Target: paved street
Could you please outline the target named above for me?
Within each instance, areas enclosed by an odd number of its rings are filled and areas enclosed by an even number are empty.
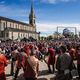
[[[39,80],[53,80],[54,74],[49,74],[48,71],[47,64],[44,62],[40,62],[40,69],[39,78],[38,76]],[[6,66],[6,70],[7,80],[12,80],[13,77],[8,75],[10,74],[10,63],[7,68]],[[20,69],[19,78],[16,80],[24,80],[20,77],[23,75],[20,75],[24,72],[21,70]]]
[[[55,75],[56,74],[49,74],[48,71],[47,64],[43,61],[42,63],[40,60],[40,67],[39,65],[40,69],[39,72],[40,70],[38,79],[41,80],[55,80],[53,79]],[[13,76],[10,76],[10,63],[7,68],[6,66],[6,72],[7,78],[6,76],[7,80],[12,80]],[[17,80],[24,80],[22,77],[23,70],[21,69],[19,73],[19,76]],[[76,64],[76,61],[73,62]]]

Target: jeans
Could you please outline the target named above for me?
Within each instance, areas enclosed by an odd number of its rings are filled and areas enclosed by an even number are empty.
[[[20,68],[17,68],[14,76],[14,80],[16,80],[19,72]]]
[[[54,64],[51,65],[53,70],[52,72],[54,73],[55,70],[54,65]],[[50,65],[48,65],[48,69],[51,74],[51,69]]]

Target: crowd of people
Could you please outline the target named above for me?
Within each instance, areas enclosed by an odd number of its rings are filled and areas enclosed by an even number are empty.
[[[71,80],[73,78],[71,74],[71,71],[74,69],[76,69],[78,73],[78,79],[80,80],[80,42],[78,41],[42,41],[36,42],[38,41],[34,42],[16,42],[12,41],[10,42],[1,42],[0,45],[0,80],[6,80],[5,71],[5,67],[8,66],[9,62],[11,62],[11,67],[10,74],[15,77],[14,78],[13,80],[16,80],[18,76],[20,69],[23,69],[23,76],[25,80],[36,80],[38,79],[39,71],[39,64],[40,66],[39,61],[45,60],[43,61],[46,62],[48,69],[48,73],[54,74],[56,70],[57,70],[57,71],[56,75],[55,80]],[[77,60],[77,67],[75,66],[74,61],[75,60]],[[16,64],[16,68],[15,70],[15,66]],[[47,61],[46,59],[47,57]],[[52,65],[52,69],[51,67]]]

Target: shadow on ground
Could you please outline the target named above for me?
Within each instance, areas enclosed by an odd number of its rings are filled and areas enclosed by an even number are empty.
[[[17,79],[18,80],[25,80],[23,76],[23,74],[20,74]]]
[[[49,75],[51,73],[48,73],[48,70],[42,70],[44,71],[39,71],[39,76],[44,75]]]
[[[48,79],[44,77],[39,77],[42,76],[49,75],[51,73],[48,73],[48,70],[42,70],[44,71],[39,71],[39,76],[38,80],[48,80]],[[25,80],[23,76],[23,73],[19,75],[17,79],[18,80]],[[9,80],[9,76],[12,77],[10,74],[6,74],[7,80]],[[51,80],[55,80],[53,76],[52,78],[49,79]],[[12,78],[11,77],[11,79],[12,79]]]
[[[23,78],[23,74],[20,74],[17,79],[18,80],[26,80]],[[46,78],[38,78],[38,80],[49,80]]]
[[[50,78],[50,80],[57,80],[54,78]]]

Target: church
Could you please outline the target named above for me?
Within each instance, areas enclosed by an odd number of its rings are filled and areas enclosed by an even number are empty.
[[[39,39],[40,33],[36,31],[36,24],[35,19],[36,19],[33,7],[33,5],[31,5],[31,10],[29,16],[29,24],[19,21],[15,20],[0,16],[0,39],[10,39],[14,40],[17,39],[21,39],[25,37],[28,39],[30,38],[28,37],[31,37],[37,40]]]

